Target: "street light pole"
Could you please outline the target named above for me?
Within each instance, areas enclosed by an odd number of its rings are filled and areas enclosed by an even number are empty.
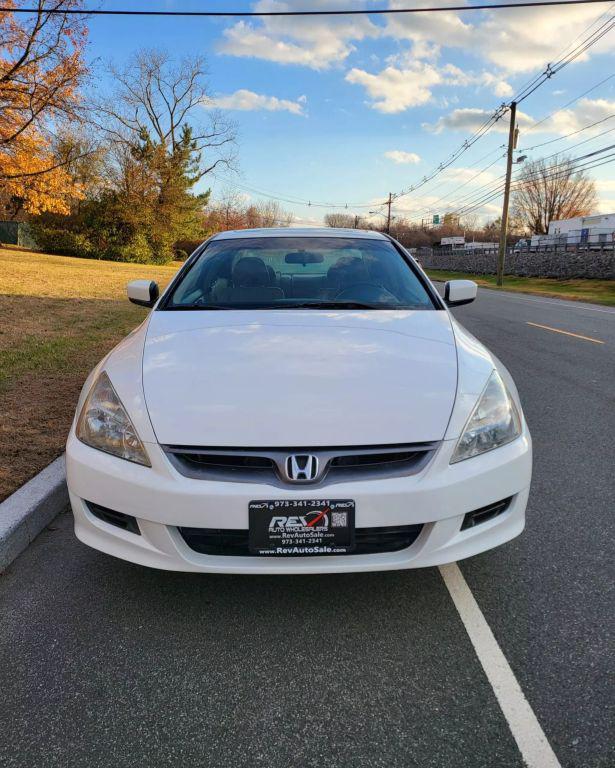
[[[499,248],[497,267],[497,285],[502,287],[506,250],[508,226],[509,204],[513,154],[516,143],[517,134],[516,127],[516,102],[512,101],[510,105],[510,118],[509,135],[507,155],[507,164],[506,177],[503,206],[501,220],[501,226]]]

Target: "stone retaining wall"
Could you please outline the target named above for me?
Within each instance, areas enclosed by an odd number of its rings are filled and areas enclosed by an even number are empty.
[[[555,251],[509,253],[506,258],[505,273],[516,276],[547,277],[565,279],[578,278],[615,279],[615,254],[613,250],[597,251],[590,251],[573,252]],[[496,274],[497,253],[481,252],[441,251],[434,249],[419,252],[417,256],[424,268],[464,272],[475,274]]]

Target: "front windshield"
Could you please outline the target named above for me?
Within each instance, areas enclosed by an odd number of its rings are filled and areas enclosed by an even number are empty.
[[[176,286],[164,304],[164,309],[285,309],[298,308],[434,309],[434,304],[419,278],[390,241],[371,238],[347,237],[288,237],[229,238],[211,241],[182,280]]]

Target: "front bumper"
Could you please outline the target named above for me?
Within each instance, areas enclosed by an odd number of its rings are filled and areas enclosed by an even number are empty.
[[[523,434],[509,445],[454,465],[448,464],[456,441],[444,441],[429,464],[420,473],[406,477],[367,480],[318,486],[318,490],[309,490],[309,486],[283,489],[266,484],[222,482],[187,478],[176,471],[157,444],[146,444],[153,467],[143,467],[89,448],[71,434],[67,446],[67,477],[77,537],[89,546],[131,562],[167,570],[227,573],[316,573],[387,570],[432,566],[461,559],[495,547],[517,536],[523,529],[531,476],[532,452],[530,435],[525,426]],[[190,549],[179,533],[177,527],[248,529],[248,502],[254,499],[308,499],[316,494],[320,498],[354,498],[356,505],[356,527],[367,527],[424,524],[421,534],[409,548],[397,552],[357,555],[300,557],[291,558],[202,555]],[[142,535],[128,532],[92,516],[84,500],[136,517]],[[466,530],[461,530],[464,514],[512,496],[508,509],[499,516]]]

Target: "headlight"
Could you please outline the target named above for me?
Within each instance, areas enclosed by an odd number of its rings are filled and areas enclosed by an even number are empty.
[[[457,444],[450,462],[452,464],[486,452],[511,442],[521,434],[521,419],[517,408],[497,371],[493,371],[490,378],[465,426],[464,430]]]
[[[77,423],[76,434],[79,440],[91,447],[142,465],[152,466],[136,430],[112,385],[108,375],[103,371],[99,376],[88,394]]]

